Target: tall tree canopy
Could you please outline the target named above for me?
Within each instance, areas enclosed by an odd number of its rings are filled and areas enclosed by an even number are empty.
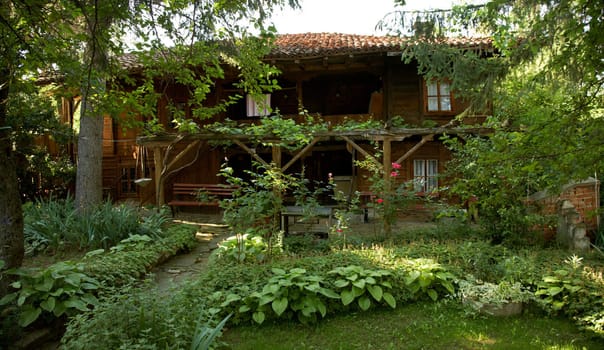
[[[492,137],[450,142],[457,155],[450,168],[457,177],[452,189],[463,197],[478,195],[482,205],[482,213],[492,225],[492,229],[506,235],[525,228],[530,224],[522,201],[529,193],[546,188],[556,192],[565,183],[601,174],[604,169],[604,95],[602,90],[604,82],[604,2],[588,0],[494,0],[478,5],[457,6],[451,9],[425,12],[395,12],[386,17],[381,25],[398,34],[412,34],[422,38],[421,42],[405,51],[403,59],[418,62],[421,73],[431,78],[450,78],[456,92],[471,101],[474,108],[480,110],[486,106],[492,111],[487,124],[495,129]],[[481,53],[439,45],[440,37],[460,35],[490,36],[496,52],[484,58]]]
[[[274,9],[285,6],[298,7],[298,0],[163,0],[8,0],[0,2],[0,134],[0,164],[4,165],[0,177],[0,259],[5,261],[5,268],[19,266],[23,256],[23,222],[17,177],[14,162],[14,131],[9,108],[27,100],[17,98],[19,91],[31,90],[40,74],[61,85],[61,91],[81,96],[82,100],[78,146],[78,169],[75,199],[80,210],[86,210],[101,202],[102,127],[104,115],[118,117],[126,108],[148,118],[151,129],[156,113],[158,92],[155,84],[159,81],[173,81],[189,85],[192,105],[201,102],[210,90],[213,79],[223,75],[222,64],[227,63],[241,68],[241,85],[252,93],[257,92],[264,85],[271,87],[272,69],[258,61],[267,46],[252,38],[251,33],[271,33],[267,21]],[[136,82],[129,74],[134,65],[142,72]],[[195,113],[200,117],[209,116],[213,110],[200,109]],[[7,280],[1,280],[0,296],[4,294]],[[181,121],[182,129],[193,126]]]

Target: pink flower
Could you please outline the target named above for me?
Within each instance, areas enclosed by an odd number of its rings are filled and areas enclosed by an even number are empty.
[[[344,231],[340,228],[339,227],[336,231],[339,233],[342,233]]]
[[[384,201],[382,198],[378,198],[376,201],[378,204],[382,204]]]
[[[392,164],[392,168],[395,169],[400,169],[401,167],[402,166],[398,163],[394,162]]]
[[[393,170],[390,174],[391,177],[396,177],[398,176],[398,172],[394,171]]]

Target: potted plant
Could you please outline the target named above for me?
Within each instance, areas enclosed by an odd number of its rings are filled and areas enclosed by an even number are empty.
[[[468,280],[462,280],[458,282],[458,293],[464,305],[468,306],[476,312],[497,316],[508,316],[520,314],[524,304],[532,300],[533,294],[518,282],[513,283],[508,281],[503,281],[497,284],[473,279]]]

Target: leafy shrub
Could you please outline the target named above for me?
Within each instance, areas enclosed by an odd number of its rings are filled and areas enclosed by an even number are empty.
[[[414,260],[409,260],[401,267],[404,272],[403,277],[404,283],[414,299],[420,299],[426,296],[435,301],[440,297],[450,294],[454,294],[455,290],[453,283],[455,276],[449,272],[442,266],[431,259],[416,259]]]
[[[141,277],[154,266],[180,251],[188,251],[197,244],[194,233],[196,228],[186,225],[173,225],[166,229],[166,237],[160,240],[154,240],[148,236],[136,235],[121,241],[120,243],[108,250],[101,249],[90,252],[83,259],[86,273],[98,279],[105,286],[121,286]]]
[[[331,247],[330,240],[322,239],[318,239],[315,234],[309,233],[310,234],[292,235],[283,238],[283,246],[285,251],[293,254],[297,254],[301,255],[305,254],[322,253],[326,253],[330,251]]]
[[[325,279],[319,276],[307,274],[307,270],[296,268],[287,271],[277,268],[272,268],[273,275],[263,287],[261,291],[255,291],[246,296],[231,293],[227,295],[226,299],[220,306],[224,308],[234,302],[238,302],[237,312],[242,313],[250,312],[254,321],[260,324],[264,322],[269,313],[273,312],[277,318],[282,316],[288,318],[296,317],[300,322],[305,323],[317,321],[317,313],[324,317],[328,311],[324,298],[339,298],[333,290],[325,287]]]
[[[212,254],[214,259],[229,259],[235,262],[241,263],[249,261],[258,262],[263,262],[266,258],[268,247],[264,240],[261,236],[255,236],[248,233],[244,234],[239,234],[229,237],[218,244],[218,248]]]
[[[574,256],[566,261],[568,266],[557,269],[552,274],[544,276],[541,281],[537,285],[536,295],[540,304],[547,310],[553,313],[561,311],[570,315],[574,315],[587,308],[591,308],[594,296],[600,300],[601,296],[591,295],[590,287],[583,275],[583,271],[581,262],[581,258]],[[599,302],[596,304],[603,304]]]
[[[60,317],[64,314],[72,315],[77,311],[87,311],[90,306],[97,305],[97,300],[93,292],[99,288],[99,282],[83,273],[84,269],[83,265],[70,262],[60,262],[43,269],[28,269],[22,268],[9,270],[4,273],[19,276],[19,280],[10,285],[17,290],[7,295],[0,301],[0,306],[15,303],[19,310],[19,325],[25,327],[37,320],[43,314],[51,314],[55,317]]]
[[[161,238],[163,234],[163,228],[169,219],[165,211],[150,213],[141,217],[137,208],[123,204],[115,207],[111,202],[106,202],[94,209],[83,213],[76,212],[73,199],[69,197],[65,200],[47,199],[24,205],[24,233],[27,250],[30,255],[48,249],[55,252],[68,247],[83,249],[108,248],[131,235],[140,234],[148,235],[155,238]]]
[[[333,275],[337,278],[333,283],[340,297],[342,304],[346,306],[356,300],[360,309],[366,311],[371,305],[373,299],[376,302],[384,302],[392,308],[396,308],[396,301],[392,294],[385,290],[393,289],[390,280],[392,273],[386,270],[372,270],[363,268],[359,266],[351,265],[352,266],[339,267],[328,272]]]
[[[66,332],[62,339],[62,348],[67,350],[76,349],[181,349],[190,347],[194,333],[195,323],[196,308],[189,309],[190,316],[179,314],[179,318],[174,316],[174,309],[176,305],[170,303],[170,299],[160,294],[154,289],[145,286],[138,288],[130,287],[114,291],[105,295],[94,310],[79,314],[69,320]]]

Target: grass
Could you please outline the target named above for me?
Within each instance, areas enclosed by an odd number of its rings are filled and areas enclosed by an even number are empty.
[[[401,306],[394,310],[376,310],[332,317],[310,326],[289,322],[259,326],[242,326],[229,329],[220,340],[229,344],[223,347],[236,350],[257,349],[287,350],[294,349],[474,349],[561,349],[604,349],[604,341],[578,329],[570,320],[562,318],[551,318],[538,313],[528,313],[515,317],[468,317],[458,305],[447,302],[439,303],[423,303]]]

